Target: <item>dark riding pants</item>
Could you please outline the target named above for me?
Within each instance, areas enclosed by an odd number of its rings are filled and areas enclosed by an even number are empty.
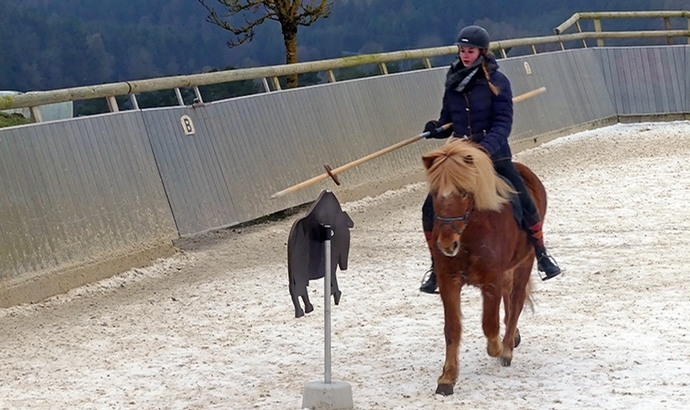
[[[527,227],[533,226],[541,220],[539,213],[521,175],[515,166],[511,159],[500,160],[494,161],[494,167],[497,173],[509,180],[517,192],[523,209],[524,219]]]

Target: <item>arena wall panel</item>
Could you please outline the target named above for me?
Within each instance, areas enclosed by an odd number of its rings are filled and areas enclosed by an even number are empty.
[[[605,48],[595,50],[600,54],[604,69],[605,83],[611,94],[615,105],[617,114],[624,115],[657,114],[682,113],[688,111],[687,82],[688,46],[667,46],[663,47],[643,47]]]
[[[610,117],[616,114],[611,98],[606,88],[601,86],[604,79],[600,60],[592,49],[582,49],[557,52],[513,58],[499,61],[502,69],[510,79],[513,92],[515,96],[546,86],[546,92],[515,104],[514,125],[510,143],[519,143],[526,140],[531,140],[543,134]]]
[[[117,273],[98,266],[102,263],[113,265],[131,255],[154,254],[156,249],[170,248],[177,232],[158,174],[140,112],[130,112],[4,129],[0,129],[0,256],[0,307],[16,299],[15,288],[28,284],[32,287],[32,298],[43,298],[97,278]],[[80,273],[81,279],[62,275],[67,270],[92,266],[93,273]],[[51,284],[41,282],[41,277],[52,275],[56,280]]]
[[[685,83],[683,88],[682,86],[682,90],[685,90],[685,104],[683,112],[690,115],[690,70],[686,67],[690,67],[690,47],[685,47],[685,52],[682,57],[684,57],[683,64],[680,69],[677,67],[680,71],[685,73]]]
[[[232,180],[219,165],[219,155],[230,156],[237,154],[251,155],[249,147],[240,150],[228,151],[218,147],[219,142],[213,139],[210,128],[212,121],[201,120],[202,111],[189,107],[177,107],[173,108],[147,110],[142,113],[162,182],[166,192],[179,233],[184,234],[203,231],[209,228],[239,223],[228,187]],[[194,134],[186,135],[181,120],[186,115],[194,128]]]

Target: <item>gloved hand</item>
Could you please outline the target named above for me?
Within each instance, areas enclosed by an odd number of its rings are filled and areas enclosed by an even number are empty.
[[[441,126],[441,124],[437,121],[433,120],[429,120],[425,125],[424,129],[424,133],[429,132],[429,135],[425,138],[434,138],[438,136],[438,132],[435,130]]]

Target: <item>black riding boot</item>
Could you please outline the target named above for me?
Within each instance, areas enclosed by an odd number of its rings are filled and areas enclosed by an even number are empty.
[[[535,247],[535,250],[537,262],[537,266],[539,271],[545,273],[541,280],[547,280],[559,275],[561,272],[561,270],[555,262],[551,256],[549,256],[544,246],[539,247]]]
[[[424,232],[428,247],[431,252],[433,246],[432,239],[432,232],[434,216],[433,217],[432,199],[431,195],[428,195],[423,208],[423,224]],[[435,293],[438,286],[434,269],[433,258],[431,268],[427,270],[422,279],[422,284],[419,291],[431,294]]]
[[[433,269],[433,262],[432,266],[425,274],[422,281],[423,283],[420,288],[420,291],[431,294],[435,293],[437,288],[437,284],[436,275]],[[425,282],[424,280],[427,276],[428,274],[428,278]]]
[[[544,244],[541,219],[529,226],[528,231],[535,250],[538,271],[545,274],[541,277],[543,281],[550,279],[557,276],[561,273],[561,270],[552,257],[547,252]],[[538,216],[532,216],[532,218],[538,218]]]

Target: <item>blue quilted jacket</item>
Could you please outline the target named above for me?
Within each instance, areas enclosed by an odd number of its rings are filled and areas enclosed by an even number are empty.
[[[494,95],[488,85],[484,72],[481,67],[466,85],[462,91],[458,92],[453,84],[446,88],[443,98],[443,104],[439,120],[439,124],[453,123],[453,132],[458,136],[468,136],[475,142],[479,143],[490,155],[493,160],[512,158],[512,154],[508,141],[513,121],[513,107],[511,86],[507,77],[498,70],[498,65],[493,57],[487,57],[489,76],[491,82],[499,91],[498,95]],[[458,69],[455,63],[450,70]]]

